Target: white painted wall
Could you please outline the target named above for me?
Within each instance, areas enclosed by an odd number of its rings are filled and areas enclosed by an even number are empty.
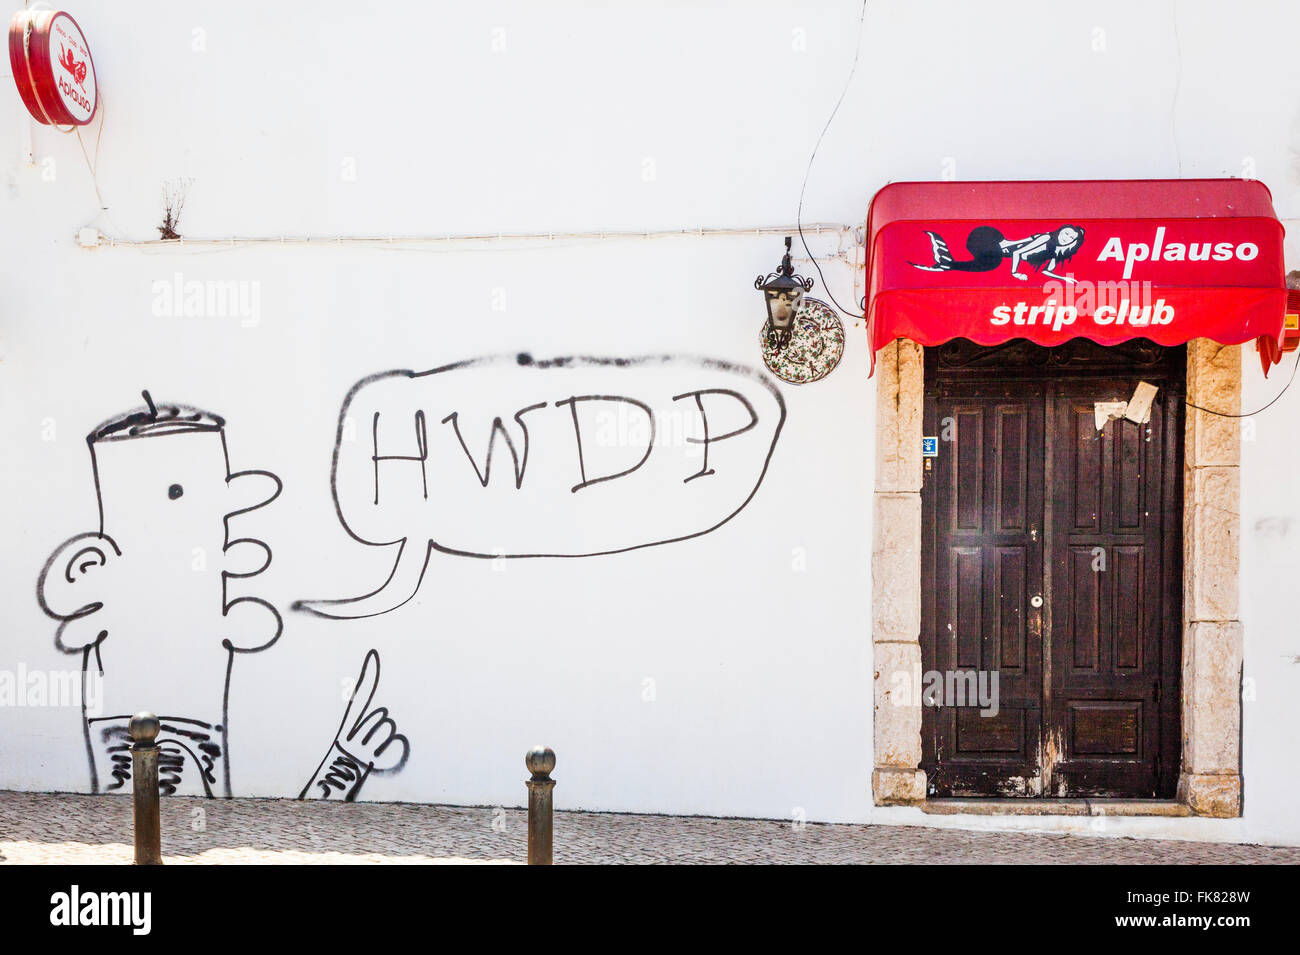
[[[284,495],[253,517],[276,558],[248,587],[284,611],[285,634],[272,649],[236,659],[231,688],[232,779],[236,795],[296,796],[328,746],[342,713],[341,690],[372,646],[384,659],[379,695],[412,742],[405,770],[368,783],[363,798],[497,805],[522,801],[522,751],[541,740],[558,750],[559,803],[565,807],[939,824],[1090,828],[1089,821],[956,820],[870,807],[871,683],[869,576],[873,395],[863,330],[851,327],[843,365],[822,384],[784,390],[789,417],[764,486],[734,522],[698,540],[603,559],[492,562],[439,559],[417,600],[384,617],[338,623],[288,611],[296,598],[357,595],[384,578],[384,560],[347,537],[333,513],[328,475],[339,403],[353,382],[389,367],[425,368],[485,353],[700,354],[754,365],[762,306],[750,283],[779,256],[777,237],[535,242],[508,246],[78,249],[72,236],[88,223],[122,239],[154,237],[164,181],[193,178],[180,229],[190,237],[583,231],[779,225],[792,221],[807,157],[851,66],[857,3],[401,4],[379,15],[354,4],[82,3],[71,8],[89,37],[106,101],[97,178],[108,209],[101,214],[76,138],[37,128],[34,168],[18,158],[27,116],[15,92],[0,97],[5,187],[0,194],[0,438],[4,439],[1,669],[68,667],[33,593],[42,562],[62,539],[96,526],[86,431],[138,403],[140,389],[225,416],[232,468],[268,468],[284,479]],[[1253,175],[1270,185],[1281,217],[1300,218],[1300,65],[1293,56],[1300,9],[1285,2],[1043,5],[1013,17],[995,3],[871,4],[859,71],[813,168],[804,220],[856,223],[887,180],[941,178],[1117,178]],[[1108,820],[1104,832],[1300,844],[1294,797],[1300,640],[1289,598],[1300,558],[1294,429],[1299,390],[1261,417],[1245,452],[1242,539],[1246,670],[1257,696],[1244,705],[1245,815],[1241,820]],[[0,787],[85,790],[89,779],[75,710],[0,707]],[[258,282],[259,321],[155,316],[153,284],[186,280]],[[108,678],[193,686],[196,700],[219,696],[221,675],[159,638],[154,648],[104,652]],[[825,261],[826,276],[845,305],[861,296],[847,263]],[[1281,384],[1261,377],[1249,355],[1245,405],[1261,405]],[[173,595],[166,611],[132,610],[152,628],[187,607]],[[819,255],[837,250],[830,235],[813,242]]]

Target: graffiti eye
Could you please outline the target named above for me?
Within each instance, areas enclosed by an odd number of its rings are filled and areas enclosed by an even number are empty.
[[[174,483],[169,486],[168,493],[168,499],[175,500],[181,497],[184,492],[182,486]]]

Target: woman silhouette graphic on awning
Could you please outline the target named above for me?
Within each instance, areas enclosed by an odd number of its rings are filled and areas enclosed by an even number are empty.
[[[1084,241],[1084,229],[1075,225],[1066,224],[1051,232],[1039,233],[1024,239],[1007,240],[997,228],[981,225],[972,230],[966,241],[966,247],[972,258],[968,260],[954,260],[946,242],[937,232],[928,231],[935,263],[928,266],[911,261],[913,267],[928,271],[986,272],[995,270],[1005,258],[1011,258],[1011,275],[1022,281],[1027,281],[1028,276],[1020,272],[1020,262],[1028,262],[1044,274],[1072,283],[1076,280],[1053,271],[1076,253]]]

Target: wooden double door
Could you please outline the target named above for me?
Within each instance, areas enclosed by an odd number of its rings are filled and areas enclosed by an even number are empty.
[[[1182,453],[1186,350],[1140,341],[1108,348],[1080,339],[1052,349],[1022,341],[986,348],[961,340],[926,351],[924,432],[941,440],[924,465],[922,655],[927,693],[923,710],[923,762],[932,796],[1109,797],[1173,797],[1179,765],[1182,590]],[[1141,380],[1157,386],[1149,423],[1109,420],[1097,428],[1096,403],[1129,399]]]

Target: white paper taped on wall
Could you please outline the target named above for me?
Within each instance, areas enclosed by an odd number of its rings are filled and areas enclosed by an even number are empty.
[[[1153,385],[1145,381],[1140,381],[1136,387],[1134,394],[1128,401],[1124,417],[1128,420],[1141,424],[1149,423],[1151,415],[1151,406],[1158,389]]]
[[[1150,423],[1152,401],[1158,391],[1157,387],[1147,382],[1143,381],[1138,384],[1132,397],[1128,400],[1099,401],[1094,403],[1095,424],[1098,431],[1103,430],[1107,421],[1121,418],[1140,424]]]
[[[1095,424],[1098,431],[1102,430],[1108,421],[1124,417],[1127,409],[1127,401],[1114,401],[1095,402],[1094,407]]]

